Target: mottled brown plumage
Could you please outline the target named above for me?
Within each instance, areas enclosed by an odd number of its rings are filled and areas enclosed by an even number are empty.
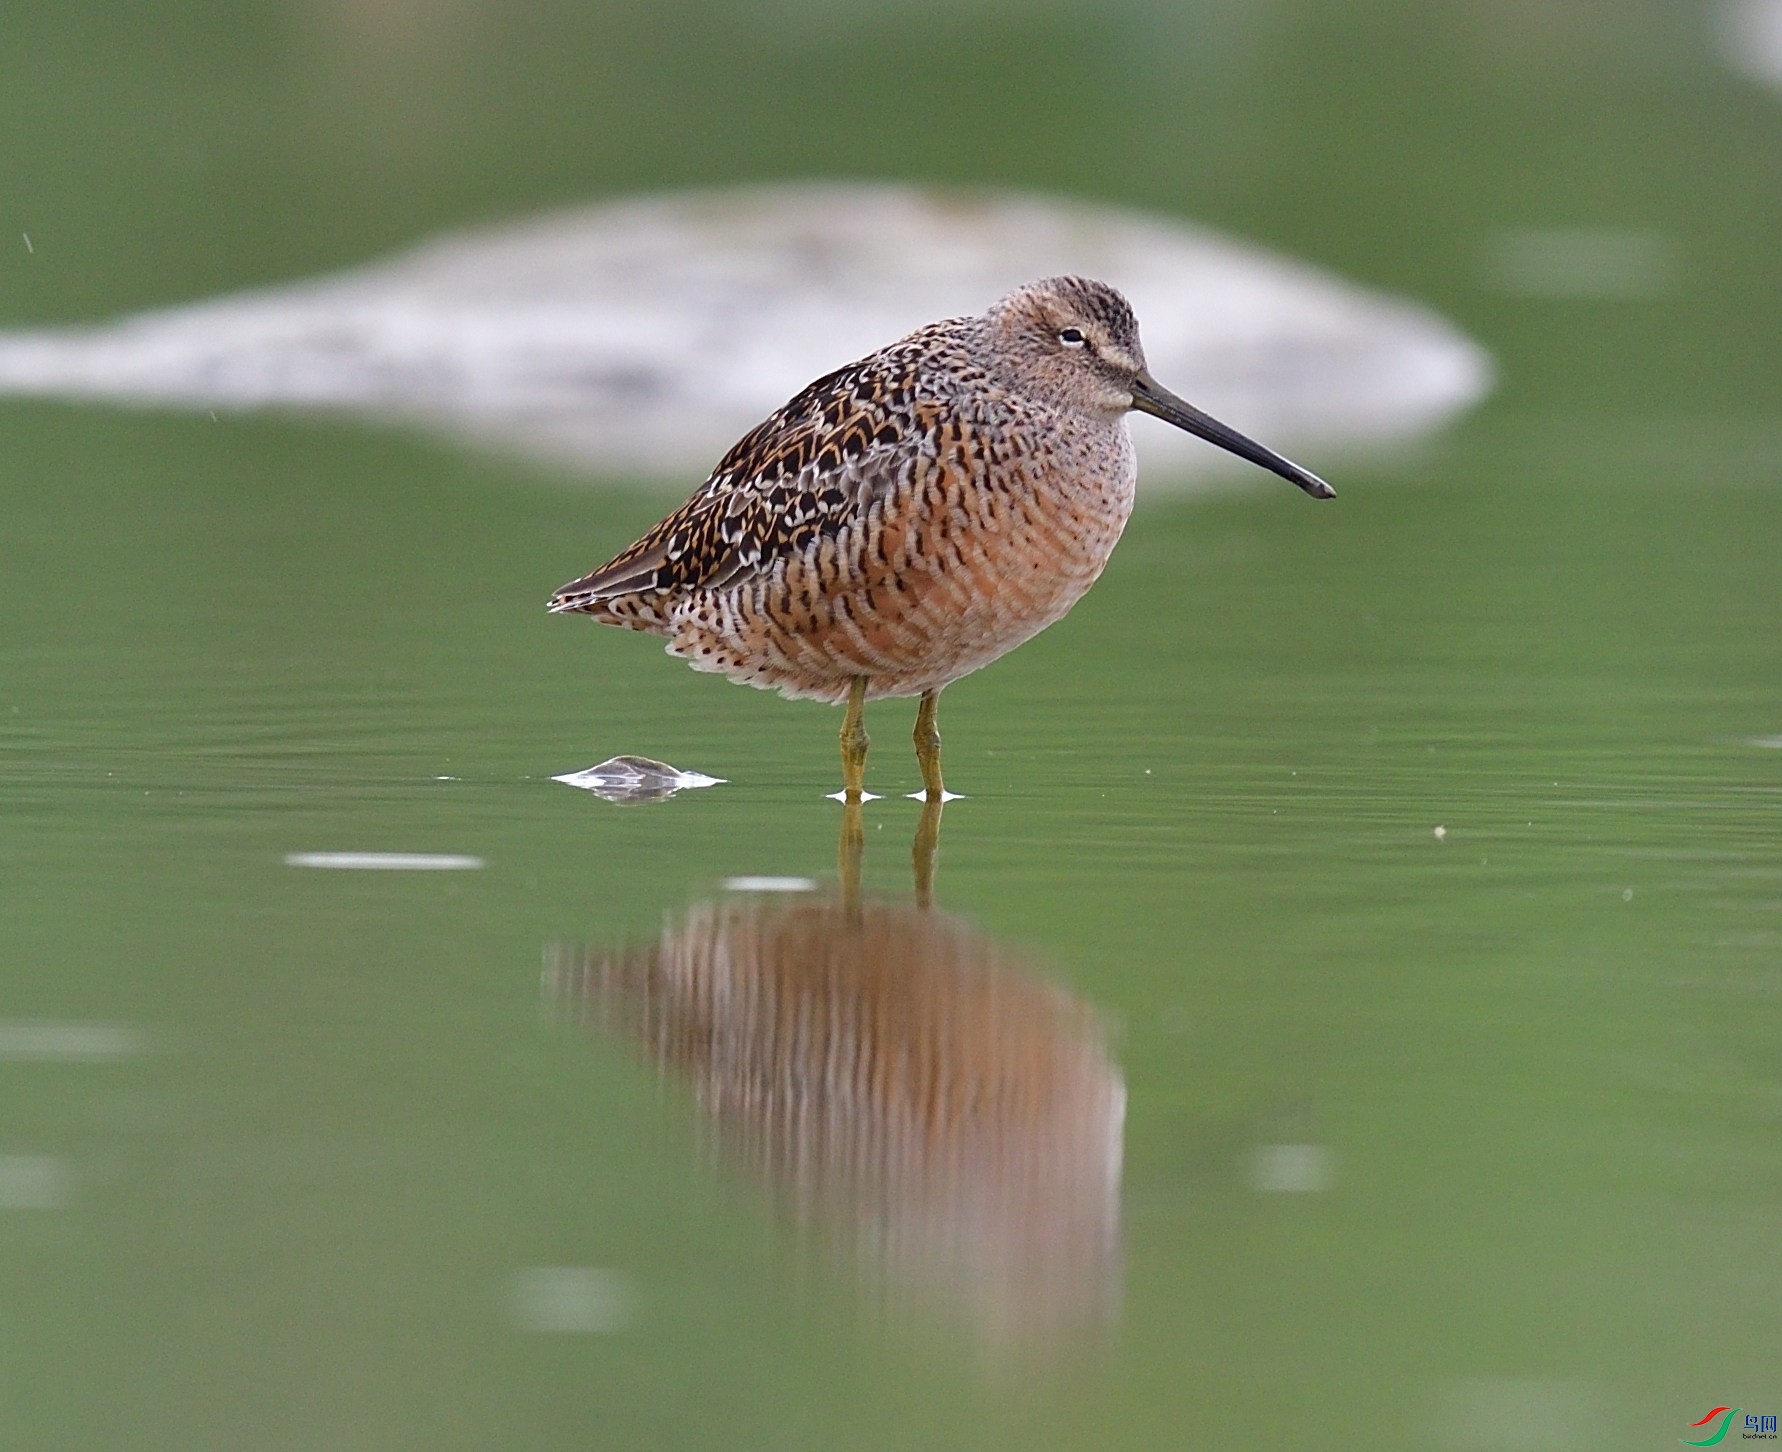
[[[1134,408],[1153,413],[1289,478],[1317,498],[1333,493],[1323,481],[1202,414],[1150,380],[1130,305],[1102,282],[1049,278],[1018,289],[981,316],[940,321],[808,386],[734,446],[693,498],[612,561],[557,591],[549,608],[668,637],[668,650],[698,668],[791,696],[850,703],[843,744],[845,790],[857,798],[866,754],[859,709],[866,698],[922,695],[916,742],[929,796],[942,794],[933,704],[942,687],[994,660],[1068,612],[1103,569],[1131,511],[1137,468],[1124,417]]]

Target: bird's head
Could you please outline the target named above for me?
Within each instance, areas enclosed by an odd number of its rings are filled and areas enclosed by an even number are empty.
[[[985,315],[994,369],[1019,390],[1066,411],[1112,420],[1134,410],[1149,413],[1285,478],[1315,498],[1334,498],[1334,490],[1317,476],[1205,414],[1159,385],[1148,373],[1135,314],[1124,296],[1104,282],[1062,275],[1026,284],[995,303]]]

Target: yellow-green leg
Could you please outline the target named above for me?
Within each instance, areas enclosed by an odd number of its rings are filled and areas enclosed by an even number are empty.
[[[841,884],[844,915],[849,923],[858,923],[861,915],[861,888],[864,842],[863,808],[859,800],[851,799],[844,802],[838,846],[838,868]]]
[[[864,775],[869,739],[862,722],[868,677],[856,676],[852,682],[840,735],[840,748],[843,772],[844,800],[861,802],[864,789]]]
[[[941,739],[937,725],[937,710],[940,687],[921,695],[913,736],[916,753],[928,802],[941,802],[944,798],[940,756]]]
[[[919,909],[932,908],[936,858],[938,851],[940,828],[944,806],[939,798],[931,797],[924,803],[912,850],[916,903]]]

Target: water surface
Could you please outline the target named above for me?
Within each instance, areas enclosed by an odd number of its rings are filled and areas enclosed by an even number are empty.
[[[374,86],[337,36],[354,7],[277,10],[237,29],[195,12],[147,42],[38,21],[7,52],[8,174],[35,248],[2,263],[9,323],[62,323],[338,266],[442,225],[664,183],[784,174],[922,174],[1096,194],[1233,228],[1445,308],[1503,364],[1497,401],[1411,460],[1310,460],[1341,492],[1323,507],[1281,484],[1144,500],[1105,578],[1068,620],[944,699],[948,784],[929,921],[1011,1001],[1057,1011],[1021,1054],[1090,1046],[1125,1099],[1107,1237],[1073,1260],[1091,1215],[1009,1217],[1006,1188],[1064,1183],[944,1170],[1035,1161],[983,1144],[936,1169],[951,1100],[935,1090],[933,1133],[801,1139],[724,1116],[621,1018],[565,1021],[561,964],[632,961],[739,907],[728,878],[810,879],[812,910],[838,894],[837,714],[695,676],[642,639],[545,614],[547,592],[628,541],[669,502],[623,478],[588,487],[510,462],[350,426],[10,404],[0,409],[0,613],[0,1430],[18,1446],[811,1448],[1264,1446],[1522,1448],[1665,1446],[1712,1405],[1775,1410],[1782,1090],[1782,653],[1773,248],[1777,101],[1720,69],[1706,31],[1662,6],[1547,7],[1538,45],[1487,7],[1367,6],[1200,7],[1184,31],[1137,7],[1110,30],[1067,9],[1019,36],[989,79],[954,48],[809,28],[790,11],[583,36],[581,19],[435,34]],[[1650,296],[1565,297],[1494,291],[1502,230],[1592,225],[1661,233],[1675,265]],[[920,821],[907,706],[875,706],[860,898],[926,953],[910,860]],[[620,753],[659,758],[724,784],[625,807],[550,780]],[[1070,1295],[985,1300],[975,1244],[1022,1253],[1055,1232]],[[953,1058],[846,1029],[957,1086],[1010,1084],[1006,1044]],[[314,852],[475,858],[452,871],[319,870],[287,861]],[[844,1053],[770,1058],[833,1112]],[[914,58],[959,79],[899,133]],[[851,148],[813,123],[848,73]],[[935,974],[898,1012],[979,1001]],[[1008,29],[974,10],[939,24],[960,46]]]

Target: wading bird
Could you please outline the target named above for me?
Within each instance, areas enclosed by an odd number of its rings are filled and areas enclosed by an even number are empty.
[[[979,316],[942,320],[812,383],[734,445],[691,499],[610,562],[557,590],[548,608],[668,637],[667,650],[699,669],[791,696],[847,704],[841,734],[844,798],[861,800],[868,741],[862,711],[868,698],[920,696],[914,740],[927,798],[944,797],[935,709],[943,687],[1000,657],[1067,613],[1101,573],[1131,513],[1137,465],[1124,416],[1147,412],[1290,480],[1316,499],[1335,495],[1325,481],[1167,392],[1148,373],[1134,313],[1123,296],[1104,282],[1057,276],[1022,286]]]

